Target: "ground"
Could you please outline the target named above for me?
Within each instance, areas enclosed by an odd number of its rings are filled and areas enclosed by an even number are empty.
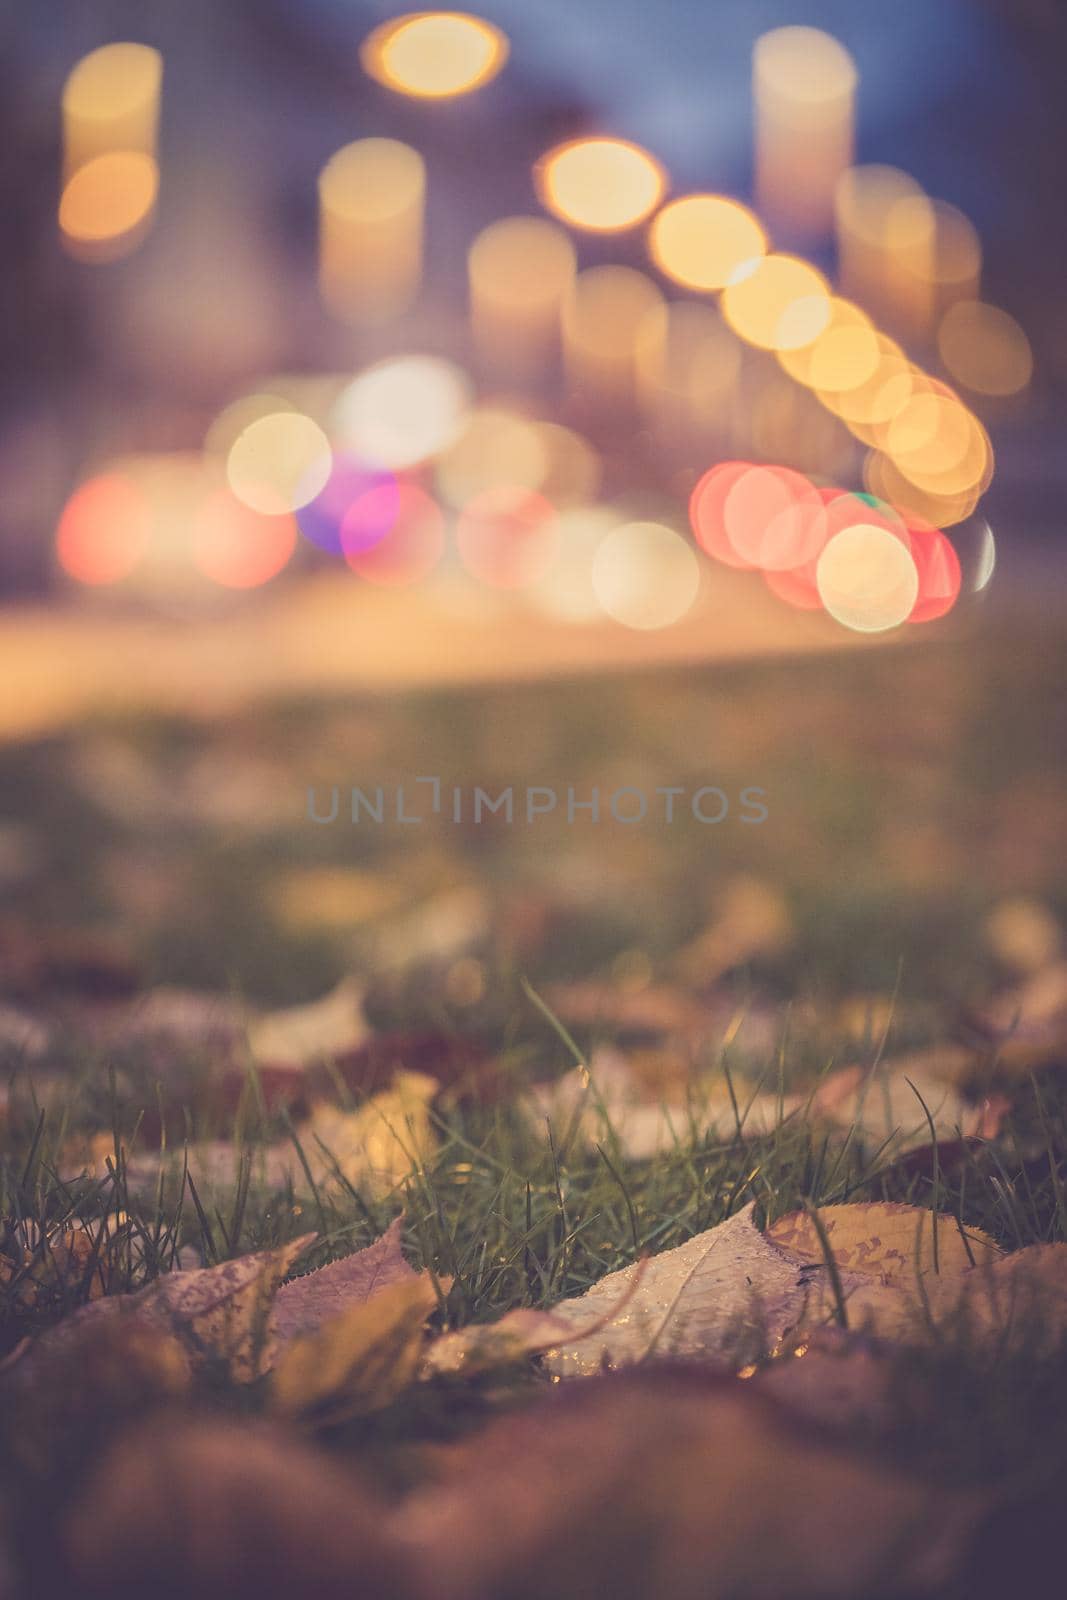
[[[780,1496],[777,1531],[791,1550],[799,1481],[830,1469],[811,1441],[940,1496],[939,1532],[970,1516],[943,1569],[844,1548],[838,1573],[797,1551],[797,1593],[981,1592],[1037,1559],[1067,1461],[1055,1422],[1067,1385],[1056,1339],[981,1341],[966,1327],[922,1341],[839,1327],[848,1375],[807,1397],[761,1390],[774,1415],[732,1412],[747,1374],[782,1366],[785,1346],[749,1316],[730,1358],[718,1329],[713,1360],[676,1362],[680,1344],[648,1353],[635,1373],[556,1384],[541,1346],[519,1343],[476,1375],[414,1376],[285,1433],[268,1378],[207,1362],[181,1382],[124,1324],[55,1342],[77,1307],[316,1233],[298,1273],[370,1246],[402,1212],[403,1256],[434,1288],[416,1319],[419,1340],[569,1300],[641,1257],[656,1259],[754,1204],[759,1228],[808,1209],[889,1201],[940,1212],[1005,1253],[1067,1241],[1062,1172],[1067,1140],[1059,924],[1067,913],[1065,635],[1002,626],[976,641],[959,637],[859,654],[385,697],[275,701],[213,719],[113,718],[0,749],[3,1006],[0,1022],[8,1085],[3,1134],[3,1315],[11,1583],[76,1581],[94,1592],[239,1592],[213,1546],[135,1572],[83,1531],[139,1522],[171,1550],[173,1499],[135,1466],[143,1458],[228,1485],[232,1426],[266,1506],[281,1492],[270,1475],[291,1448],[288,1526],[277,1571],[317,1572],[295,1553],[323,1543],[322,1462],[355,1474],[352,1503],[383,1566],[359,1593],[587,1594],[595,1571],[621,1593],[791,1593],[780,1573],[735,1580],[678,1554],[690,1528],[680,1461],[706,1447],[680,1421],[707,1404],[713,1437],[747,1440],[730,1494]],[[427,1550],[418,1496],[455,1485],[453,1545],[488,1537],[455,1509],[491,1491],[493,1452],[529,1461],[512,1550],[434,1583],[397,1568],[406,1506]],[[647,1445],[630,1469],[680,1482],[631,1506],[606,1467],[629,1407]],[[839,1091],[848,1069],[918,1086],[878,1119]],[[579,1538],[546,1487],[580,1458],[588,1511]],[[644,1527],[642,1552],[616,1566],[616,1501]],[[651,798],[647,819],[617,821],[608,799],[626,788]],[[688,802],[705,785],[730,801],[722,823],[701,822]],[[384,821],[350,820],[350,790],[385,793]],[[517,813],[473,815],[473,793],[511,787]],[[315,1592],[350,1592],[345,1540],[333,1535],[338,1564]],[[858,1526],[898,1490],[879,1479],[849,1519]],[[769,1469],[800,1424],[793,1477]],[[555,809],[524,819],[529,788],[555,794]],[[743,822],[742,791],[759,789],[767,820]],[[165,1430],[146,1444],[130,1414],[148,1411]],[[685,791],[669,824],[657,788]],[[599,787],[602,813],[565,811]],[[401,787],[417,825],[389,815]],[[235,1513],[235,1548],[256,1542]]]

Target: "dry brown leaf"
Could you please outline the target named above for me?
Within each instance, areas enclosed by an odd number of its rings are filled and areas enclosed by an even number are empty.
[[[960,1227],[955,1218],[900,1204],[872,1203],[825,1207],[817,1213],[834,1260],[856,1281],[844,1293],[849,1326],[885,1339],[908,1343],[921,1342],[956,1325],[968,1338],[1030,1344],[1045,1349],[1056,1346],[1067,1333],[1067,1246],[1037,1246],[1007,1255],[981,1230]],[[772,1225],[767,1236],[802,1260],[820,1264],[826,1257],[811,1215],[796,1212]],[[827,1306],[832,1287],[821,1277],[812,1304],[813,1316]]]
[[[549,1118],[555,1129],[572,1131],[588,1145],[616,1141],[624,1154],[633,1159],[646,1159],[692,1141],[761,1137],[773,1132],[784,1119],[803,1115],[853,1130],[880,1146],[888,1141],[894,1155],[931,1142],[930,1115],[937,1139],[995,1136],[1008,1103],[1003,1096],[990,1095],[973,1105],[944,1076],[974,1059],[970,1052],[949,1048],[898,1058],[869,1071],[853,1065],[828,1074],[811,1091],[783,1094],[747,1090],[735,1080],[736,1108],[724,1078],[663,1071],[658,1084],[643,1055],[606,1048],[594,1052],[588,1072],[578,1067],[552,1083],[534,1087],[529,1100],[539,1122]]]
[[[277,919],[286,927],[300,931],[353,929],[393,909],[408,896],[406,888],[393,877],[382,873],[335,866],[319,866],[292,869],[280,875],[268,892]]]
[[[109,1276],[109,1259],[104,1239],[83,1226],[68,1224],[53,1230],[43,1241],[21,1241],[11,1246],[8,1254],[0,1253],[0,1285],[10,1287],[14,1300],[22,1306],[33,1306],[44,1300],[53,1299],[79,1291],[87,1292],[89,1300],[94,1300],[106,1293]]]
[[[345,978],[333,991],[314,1003],[265,1014],[249,1023],[248,1042],[253,1057],[259,1063],[309,1065],[353,1050],[364,1043],[370,1032],[363,1012],[363,989],[355,979]]]
[[[400,1251],[404,1218],[400,1214],[374,1243],[339,1260],[282,1284],[275,1299],[275,1324],[278,1341],[283,1345],[295,1336],[313,1333],[329,1321],[355,1306],[366,1302],[386,1288],[414,1280],[417,1276]]]
[[[337,1423],[387,1406],[414,1380],[423,1350],[425,1321],[438,1304],[430,1275],[415,1275],[381,1289],[365,1304],[356,1304],[324,1324],[317,1332],[298,1337],[285,1347],[271,1378],[271,1406],[279,1416]]]
[[[314,1109],[310,1118],[298,1131],[304,1152],[314,1173],[327,1177],[339,1170],[349,1184],[385,1195],[409,1178],[433,1156],[437,1143],[429,1109],[439,1086],[435,1079],[423,1073],[397,1072],[392,1087],[375,1095],[351,1112],[323,1103]]]
[[[139,1292],[97,1300],[80,1309],[42,1337],[39,1343],[44,1349],[77,1340],[88,1327],[97,1328],[105,1319],[119,1321],[131,1316],[176,1338],[195,1366],[219,1363],[234,1382],[248,1382],[271,1368],[277,1356],[277,1336],[273,1309],[278,1287],[295,1260],[316,1236],[309,1234],[274,1249],[256,1252],[210,1268],[167,1273]]]
[[[919,1282],[887,1293],[879,1285],[862,1286],[847,1299],[850,1324],[867,1330],[882,1339],[913,1343],[956,1333],[969,1345],[1000,1356],[1013,1352],[1035,1361],[1062,1354],[1067,1338],[1067,1244],[1030,1246],[955,1275],[926,1273]]]
[[[771,1600],[794,1594],[843,1597],[918,1594],[943,1582],[960,1561],[982,1506],[980,1498],[904,1476],[825,1442],[813,1428],[793,1424],[781,1408],[740,1384],[697,1373],[661,1370],[606,1378],[552,1392],[516,1416],[504,1416],[449,1456],[439,1483],[416,1491],[395,1513],[392,1528],[421,1571],[423,1593],[438,1600],[535,1600],[551,1594],[612,1596],[614,1600],[702,1600],[727,1596]]]
[[[1048,906],[1043,902],[1027,896],[1019,896],[1000,901],[986,917],[983,930],[988,947],[1002,965],[1021,975],[1036,973],[1056,960],[1062,948],[1063,930]]]
[[[437,1144],[429,1109],[440,1085],[425,1073],[397,1072],[391,1087],[372,1096],[351,1111],[321,1101],[295,1129],[303,1159],[291,1142],[242,1147],[229,1140],[204,1141],[186,1148],[173,1147],[162,1157],[169,1173],[177,1179],[186,1165],[198,1190],[209,1192],[216,1187],[230,1189],[244,1166],[252,1183],[272,1190],[292,1184],[301,1194],[309,1188],[308,1171],[316,1186],[327,1186],[338,1178],[377,1197],[390,1194],[433,1156]],[[162,1155],[130,1156],[125,1167],[129,1182],[140,1190],[156,1188]]]
[[[986,1011],[986,1019],[995,1030],[1008,1034],[1017,1029],[1063,1021],[1067,1013],[1067,961],[1058,961],[1035,972],[1017,987],[1003,992]]]
[[[836,1264],[895,1288],[910,1288],[928,1274],[957,1279],[976,1265],[990,1265],[1003,1254],[991,1238],[973,1227],[962,1230],[955,1218],[906,1204],[873,1202],[822,1207],[816,1212]],[[802,1211],[784,1216],[767,1229],[765,1237],[808,1262],[820,1265],[826,1258],[813,1215]]]
[[[751,1204],[735,1216],[678,1247],[605,1276],[584,1295],[555,1305],[548,1313],[513,1312],[491,1327],[494,1340],[511,1339],[515,1353],[544,1350],[544,1364],[556,1377],[589,1376],[609,1367],[623,1367],[655,1357],[688,1356],[727,1358],[755,1342],[773,1343],[803,1319],[812,1294],[808,1264],[771,1244],[753,1224]],[[462,1371],[477,1350],[479,1330],[466,1330],[440,1339],[427,1356],[430,1369]],[[859,1279],[844,1273],[849,1288],[858,1287]]]
[[[203,1600],[265,1600],[271,1596],[314,1596],[316,1600],[353,1600],[354,1596],[389,1596],[391,1600],[409,1600],[413,1593],[396,1545],[385,1533],[383,1508],[371,1491],[339,1458],[316,1451],[290,1433],[245,1422],[165,1420],[155,1420],[121,1436],[102,1460],[56,1533],[54,1510],[49,1555],[60,1569],[43,1575],[35,1593],[145,1600],[147,1594]]]
[[[685,982],[702,988],[714,983],[723,973],[756,957],[776,954],[789,945],[793,936],[792,920],[785,900],[774,886],[755,876],[740,873],[726,882],[717,895],[712,918],[707,928],[679,952],[675,960],[676,968]]]

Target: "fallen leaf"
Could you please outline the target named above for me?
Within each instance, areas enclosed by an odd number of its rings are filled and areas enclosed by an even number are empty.
[[[20,1306],[28,1307],[82,1293],[94,1301],[107,1291],[111,1265],[104,1237],[80,1225],[69,1224],[54,1229],[44,1239],[24,1240],[16,1236],[9,1244],[6,1252],[0,1252],[0,1283]]]
[[[900,1203],[872,1202],[820,1207],[816,1213],[836,1265],[894,1287],[911,1287],[930,1272],[945,1278],[956,1278],[979,1264],[992,1264],[1002,1253],[991,1237],[974,1228],[964,1228],[951,1216]],[[801,1210],[783,1217],[767,1228],[765,1237],[809,1263],[820,1264],[826,1257],[813,1214]]]
[[[224,1420],[191,1420],[155,1419],[122,1435],[99,1463],[57,1529],[54,1507],[48,1507],[48,1538],[36,1541],[37,1559],[53,1567],[41,1574],[36,1593],[74,1594],[118,1600],[144,1600],[146,1593],[202,1600],[263,1600],[269,1596],[314,1596],[316,1600],[349,1600],[358,1595],[414,1600],[404,1558],[386,1531],[383,1507],[370,1488],[336,1456],[327,1456],[281,1428]]]
[[[565,1022],[594,1027],[610,1027],[614,1031],[627,1029],[657,1034],[691,1034],[706,1029],[708,1009],[680,987],[650,984],[634,991],[618,985],[587,980],[579,982],[549,985],[545,991],[545,999],[551,1011]]]
[[[355,1049],[365,1041],[369,1032],[363,1009],[363,989],[354,978],[345,978],[333,991],[314,1003],[265,1014],[249,1022],[248,1044],[255,1061],[263,1063],[308,1065]]]
[[[770,1347],[801,1321],[812,1294],[806,1262],[771,1243],[753,1224],[751,1204],[731,1218],[678,1247],[605,1276],[582,1296],[557,1304],[546,1313],[512,1312],[492,1326],[494,1340],[511,1339],[516,1353],[546,1348],[542,1362],[551,1373],[559,1377],[590,1376],[609,1367],[627,1366],[654,1357],[700,1356],[727,1359],[754,1343]],[[428,1354],[428,1365],[434,1371],[462,1371],[478,1341],[478,1330],[462,1330],[440,1339]],[[860,1281],[845,1273],[850,1288]]]
[[[468,952],[489,936],[491,921],[488,899],[482,888],[472,885],[448,890],[430,898],[411,910],[386,919],[374,934],[375,971],[404,970],[426,963],[444,962]]]
[[[1024,1352],[1034,1358],[1060,1352],[1067,1341],[1067,1244],[1034,1245],[1012,1252],[1002,1251],[990,1237],[973,1227],[961,1227],[955,1217],[901,1204],[861,1203],[821,1208],[818,1214],[831,1254],[850,1282],[843,1285],[849,1325],[887,1340],[917,1343],[957,1328],[965,1339],[983,1341],[990,1350]],[[826,1258],[810,1213],[793,1213],[768,1228],[768,1238],[801,1260],[818,1266]],[[819,1273],[808,1314],[817,1318],[826,1304],[827,1279]]]
[[[879,1065],[873,1072],[854,1065],[827,1074],[810,1091],[781,1094],[748,1089],[741,1079],[734,1079],[734,1102],[724,1076],[671,1070],[672,1063],[648,1052],[624,1053],[607,1047],[593,1052],[589,1070],[577,1067],[553,1083],[534,1086],[529,1101],[538,1121],[550,1120],[554,1127],[574,1134],[587,1145],[616,1141],[625,1156],[642,1160],[692,1142],[758,1138],[772,1133],[788,1118],[801,1116],[836,1125],[886,1148],[891,1156],[931,1143],[930,1116],[936,1138],[994,1138],[1009,1104],[1005,1096],[989,1094],[975,1105],[942,1076],[974,1058],[962,1048],[918,1053]]]
[[[988,948],[1002,965],[1019,974],[1035,973],[1055,961],[1062,947],[1063,933],[1059,922],[1045,903],[1027,896],[1019,896],[1000,901],[987,916],[983,925],[983,931]]]
[[[436,1138],[430,1116],[430,1107],[438,1086],[435,1080],[421,1073],[398,1072],[391,1088],[373,1096],[355,1110],[347,1111],[328,1104],[320,1104],[298,1131],[311,1166],[326,1177],[338,1171],[348,1183],[378,1194],[388,1194],[431,1159],[436,1149]]]
[[[46,1053],[53,1039],[53,1030],[46,1022],[17,1008],[0,1003],[0,1056],[6,1065],[20,1064],[24,1061],[38,1060]]]
[[[1004,992],[989,1009],[988,1015],[993,1025],[1007,1032],[1017,1024],[1025,1026],[1061,1019],[1067,1011],[1067,961],[1060,961],[1039,970],[1016,988]]]
[[[493,1324],[474,1324],[442,1335],[427,1346],[420,1367],[420,1376],[426,1378],[447,1374],[474,1377],[520,1363],[546,1350],[572,1331],[568,1322],[557,1318],[549,1311],[521,1308],[505,1314]]]
[[[198,1189],[230,1188],[243,1168],[256,1186],[273,1190],[291,1185],[300,1193],[308,1191],[310,1181],[319,1187],[342,1181],[378,1197],[390,1194],[433,1156],[437,1146],[429,1109],[438,1088],[437,1081],[421,1073],[398,1072],[392,1087],[372,1096],[352,1111],[322,1101],[294,1128],[303,1160],[291,1141],[245,1146],[223,1139],[169,1148],[162,1157],[166,1172],[178,1179],[186,1167]],[[152,1189],[158,1182],[162,1155],[155,1153],[128,1157],[125,1168],[127,1179],[137,1190]]]
[[[793,938],[792,920],[786,902],[774,886],[752,875],[740,874],[727,881],[716,896],[712,919],[706,929],[679,952],[675,959],[675,967],[684,981],[698,987],[706,987],[717,981],[725,972],[757,957],[774,955],[788,946]]]
[[[329,1321],[355,1306],[363,1304],[386,1288],[415,1280],[417,1276],[402,1254],[401,1243],[404,1218],[401,1213],[373,1244],[309,1273],[292,1278],[281,1286],[275,1300],[275,1326],[279,1343],[284,1344],[295,1336],[313,1333]]]
[[[407,897],[407,891],[396,879],[383,873],[333,866],[294,868],[280,875],[269,890],[269,898],[276,915],[283,926],[303,932],[310,930],[350,930],[393,909]]]
[[[414,1381],[422,1354],[424,1322],[439,1302],[428,1274],[411,1276],[380,1289],[366,1303],[353,1305],[321,1326],[316,1332],[298,1336],[287,1345],[273,1371],[271,1381],[271,1405],[277,1415],[335,1424],[387,1406]]]
[[[892,1367],[887,1346],[839,1328],[826,1328],[802,1335],[774,1359],[754,1371],[747,1367],[740,1375],[759,1393],[771,1396],[795,1416],[840,1429],[862,1423],[869,1430],[888,1431],[895,1417],[891,1401]]]
[[[391,1527],[421,1572],[423,1593],[442,1600],[530,1600],[546,1595],[609,1595],[618,1600],[663,1596],[681,1600],[744,1595],[745,1600],[778,1600],[788,1594],[840,1597],[917,1594],[943,1583],[962,1560],[985,1499],[900,1473],[832,1443],[747,1386],[691,1370],[606,1376],[550,1393],[515,1415],[502,1417],[442,1461],[438,1482],[415,1491],[395,1512]]]
[[[268,1370],[276,1359],[278,1345],[273,1308],[279,1285],[298,1256],[316,1236],[309,1234],[276,1248],[246,1255],[210,1268],[166,1273],[142,1290],[130,1294],[107,1297],[84,1306],[42,1336],[38,1344],[44,1351],[75,1340],[107,1319],[117,1324],[131,1317],[176,1339],[194,1366],[219,1363],[233,1382],[247,1382]]]

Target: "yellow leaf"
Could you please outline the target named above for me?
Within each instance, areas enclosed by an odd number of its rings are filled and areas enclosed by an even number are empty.
[[[233,1382],[247,1382],[259,1376],[272,1365],[276,1341],[273,1317],[274,1300],[281,1281],[315,1235],[306,1235],[280,1247],[233,1260],[216,1267],[164,1275],[143,1294],[144,1310],[164,1323],[196,1359],[222,1360]]]
[[[437,1302],[432,1280],[424,1274],[381,1290],[370,1300],[328,1321],[318,1333],[293,1339],[276,1367],[271,1380],[272,1409],[283,1416],[337,1421],[379,1409],[391,1403],[415,1378],[423,1347],[423,1324]]]
[[[429,1114],[430,1104],[440,1085],[426,1074],[399,1071],[391,1088],[375,1095],[353,1112],[324,1104],[315,1108],[310,1119],[299,1130],[302,1146],[315,1174],[325,1176],[338,1171],[355,1187],[368,1187],[379,1193],[389,1193],[432,1157],[437,1144]]]
[[[962,1232],[955,1218],[900,1203],[866,1203],[823,1207],[817,1212],[837,1266],[872,1277],[877,1282],[899,1288],[912,1287],[929,1272],[953,1279],[976,1265],[991,1264],[1001,1254],[993,1240],[977,1229],[967,1228]],[[812,1263],[823,1264],[826,1255],[814,1221],[808,1212],[796,1212],[780,1219],[767,1230],[769,1240]]]

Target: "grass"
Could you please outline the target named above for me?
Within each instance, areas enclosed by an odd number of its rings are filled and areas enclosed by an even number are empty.
[[[1010,1249],[1067,1240],[1067,1066],[1009,1079],[990,1061],[984,1080],[1009,1089],[1013,1106],[995,1140],[919,1159],[795,1114],[761,1137],[699,1137],[703,1093],[732,1096],[739,1124],[754,1090],[810,1090],[852,1050],[871,1061],[881,1038],[850,1039],[836,1018],[843,999],[899,993],[888,1052],[951,1038],[968,1006],[1001,978],[978,934],[984,909],[1020,888],[1067,909],[1062,713],[1067,641],[1046,641],[1035,663],[1009,637],[972,652],[936,644],[836,665],[815,661],[616,683],[420,697],[382,709],[312,705],[270,708],[209,729],[162,721],[97,725],[0,755],[0,780],[13,824],[37,851],[37,866],[12,887],[0,925],[0,958],[10,921],[33,958],[9,967],[8,1002],[61,1025],[39,1068],[8,1052],[9,1106],[0,1134],[0,1254],[21,1266],[0,1273],[0,1361],[101,1287],[117,1295],[185,1266],[214,1263],[316,1231],[309,1267],[369,1245],[403,1209],[407,1258],[451,1282],[436,1322],[455,1327],[580,1294],[608,1273],[684,1242],[755,1200],[759,1219],[851,1201],[897,1200],[946,1212]],[[243,995],[261,1008],[308,1001],[353,968],[370,974],[366,1010],[373,1028],[413,1039],[421,1030],[477,1048],[494,1072],[443,1090],[432,1110],[437,1149],[411,1179],[388,1193],[300,1176],[320,1164],[250,1070],[228,1109],[209,1093],[219,1067],[208,1046],[102,1046],[84,1020],[96,1008],[164,981]],[[717,884],[740,871],[781,886],[797,922],[795,943],[729,975],[718,988],[738,1005],[812,1011],[815,1026],[786,1025],[780,1047],[711,1059],[676,1146],[650,1162],[627,1159],[610,1127],[591,1149],[567,1122],[541,1127],[519,1107],[526,1082],[566,1071],[598,1043],[595,1029],[565,1028],[538,998],[554,980],[590,977],[616,986],[638,968],[655,983],[676,981],[675,954],[705,926]],[[491,790],[510,782],[767,783],[773,820],[753,834],[548,830],[541,836],[433,827],[418,836],[311,829],[301,821],[305,785],[394,780],[420,770]],[[1056,1422],[1067,1405],[1067,1361],[990,1358],[961,1333],[926,1350],[902,1352],[893,1367],[893,1427],[879,1432],[878,1451],[935,1477],[1003,1482],[1039,1498],[1067,1465]],[[110,1435],[142,1408],[174,1403],[150,1356],[116,1350],[0,1414],[0,1477],[20,1512],[17,1542],[48,1537],[43,1509],[70,1496]],[[420,1474],[423,1450],[536,1393],[545,1380],[521,1364],[504,1381],[423,1383],[382,1412],[323,1435],[398,1491]],[[379,961],[381,929],[434,897],[474,882],[491,908],[489,931],[409,967]],[[234,761],[275,760],[291,815],[204,820],[192,778],[206,760],[217,773]],[[84,788],[88,756],[118,744],[180,799],[182,815],[155,813],[160,794],[122,816]],[[322,872],[374,906],[338,923],[294,915],[285,885],[323,884]],[[227,1183],[180,1181],[184,1141],[228,1137],[250,1156]],[[251,1152],[287,1138],[296,1143],[295,1178],[271,1190],[256,1183]],[[211,1380],[188,1403],[195,1409],[256,1414],[262,1391]],[[136,1158],[156,1149],[163,1124],[178,1177],[134,1182]],[[450,976],[458,960],[481,974],[475,998],[460,996]],[[57,1260],[53,1242],[81,1231],[80,1256]],[[99,934],[118,940],[118,959],[96,950]]]

